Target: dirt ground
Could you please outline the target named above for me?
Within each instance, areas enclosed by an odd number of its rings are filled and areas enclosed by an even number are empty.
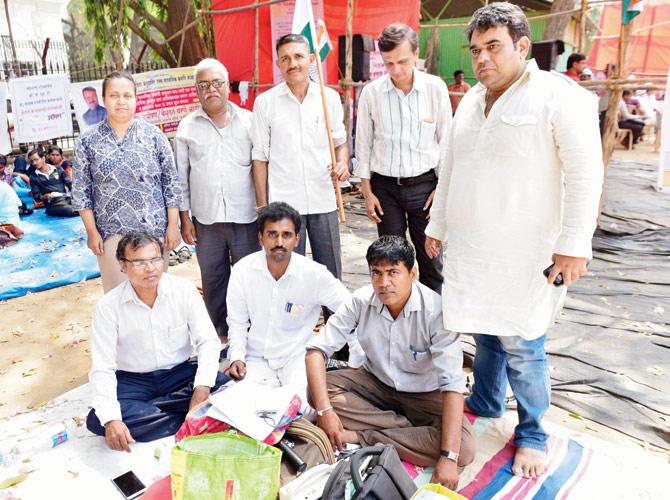
[[[92,310],[97,300],[103,294],[100,278],[50,290],[0,302],[0,313],[3,325],[20,325],[12,329],[0,328],[0,381],[0,422],[17,414],[38,407],[53,398],[87,382],[87,376],[90,365],[89,338]],[[553,406],[546,417],[550,420],[576,430],[593,434],[607,440],[645,447],[645,445],[615,431],[559,409]],[[195,255],[188,262],[170,268],[170,273],[193,280],[195,284],[200,285],[200,275]],[[651,146],[644,144],[631,151],[616,150],[615,155],[622,158],[658,158],[658,154],[651,151]],[[352,253],[346,233],[343,229],[343,260]],[[350,224],[348,233],[352,233],[356,228]],[[649,450],[667,456],[667,452]]]

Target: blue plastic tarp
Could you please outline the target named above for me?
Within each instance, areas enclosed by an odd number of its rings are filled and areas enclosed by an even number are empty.
[[[47,216],[42,208],[30,216],[22,218],[20,227],[25,231],[25,235],[16,245],[0,250],[0,300],[23,296],[29,292],[36,292],[74,283],[100,276],[96,258],[86,246],[86,234],[80,217],[64,218]]]

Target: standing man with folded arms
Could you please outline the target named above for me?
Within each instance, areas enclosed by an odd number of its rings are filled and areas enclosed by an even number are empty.
[[[284,82],[265,92],[256,99],[254,107],[253,150],[253,173],[258,208],[274,201],[284,201],[297,209],[302,219],[300,238],[296,252],[305,256],[308,234],[314,261],[323,265],[339,280],[342,274],[339,227],[336,199],[332,178],[337,177],[341,182],[349,178],[346,134],[343,123],[343,109],[338,94],[330,88],[325,89],[326,97],[337,161],[337,165],[331,165],[331,160],[321,95],[318,83],[309,81],[309,68],[315,57],[310,51],[308,40],[303,35],[289,34],[281,37],[276,43],[277,60]]]
[[[221,339],[226,340],[228,329],[227,322],[226,295],[232,265],[245,256],[260,249],[256,226],[255,198],[251,170],[251,135],[252,113],[229,102],[228,72],[224,65],[216,59],[202,59],[194,69],[195,87],[202,108],[184,118],[179,125],[175,141],[175,154],[183,200],[180,208],[181,234],[186,243],[196,245],[205,301],[209,315]]]
[[[418,71],[415,66],[419,51],[417,34],[408,26],[401,24],[391,24],[384,29],[378,40],[387,75],[372,82],[363,89],[359,102],[356,138],[356,157],[358,164],[355,174],[361,178],[361,191],[364,196],[367,215],[377,226],[379,236],[386,235],[405,236],[407,230],[416,249],[420,283],[441,294],[442,278],[442,256],[429,257],[424,250],[425,233],[440,167],[440,159],[445,152],[452,119],[452,112],[447,86],[440,78]]]
[[[504,414],[507,383],[516,397],[519,422],[514,435],[516,450],[512,471],[517,475],[534,478],[546,471],[547,434],[540,422],[550,403],[550,385],[545,346],[546,333],[566,291],[552,285],[560,272],[567,286],[586,274],[586,263],[591,254],[591,241],[596,225],[603,175],[603,168],[595,103],[587,91],[562,76],[541,71],[534,60],[525,61],[531,45],[528,20],[517,5],[498,1],[476,11],[466,29],[474,72],[479,83],[463,97],[453,127],[452,144],[439,182],[426,233],[426,249],[430,256],[441,253],[441,242],[446,242],[445,281],[442,297],[445,328],[454,332],[472,334],[476,344],[473,393],[466,400],[466,407],[477,415],[496,418]],[[553,260],[554,266],[547,279],[542,272]]]

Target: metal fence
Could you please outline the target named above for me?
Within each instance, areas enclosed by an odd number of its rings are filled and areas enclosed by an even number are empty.
[[[21,76],[27,76],[57,74],[67,74],[71,82],[82,82],[102,79],[117,68],[112,65],[84,65],[70,66],[66,60],[47,60],[43,66],[41,61],[23,61],[16,64],[21,68]],[[51,144],[58,145],[64,150],[71,150],[79,133],[79,128],[72,105],[73,135],[49,139],[36,144],[24,144],[29,149],[40,146],[45,147]],[[126,69],[132,73],[138,73],[166,68],[165,64],[151,61],[137,65],[132,65]],[[6,59],[0,63],[0,69],[5,80],[18,76],[16,66]],[[12,132],[10,138],[13,151],[18,154],[21,145],[15,142]],[[8,98],[7,103],[7,113],[11,113],[11,102]]]

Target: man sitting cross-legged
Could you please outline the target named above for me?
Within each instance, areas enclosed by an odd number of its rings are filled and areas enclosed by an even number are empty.
[[[305,348],[312,335],[323,305],[334,311],[351,296],[344,285],[331,274],[326,267],[293,251],[300,241],[301,216],[296,210],[284,202],[273,202],[260,210],[257,221],[262,250],[244,257],[232,268],[227,297],[230,376],[236,379],[246,378],[263,384],[277,386],[294,386],[303,403],[302,411],[309,417],[313,416],[306,400],[306,381],[304,358]],[[350,345],[353,353],[356,346]]]
[[[325,431],[335,448],[341,449],[345,443],[359,443],[367,447],[378,443],[389,443],[395,446],[401,458],[419,466],[435,466],[432,480],[453,489],[457,486],[459,470],[473,461],[476,443],[470,424],[463,417],[465,378],[462,368],[462,350],[458,335],[447,331],[443,327],[440,295],[415,280],[416,276],[414,250],[403,237],[386,235],[376,240],[368,249],[366,256],[370,271],[372,285],[361,288],[329,319],[324,333],[314,338],[307,347],[306,362],[310,402],[317,411],[317,424]],[[326,373],[323,359],[343,346],[352,335],[357,335],[365,358],[362,369],[344,369]]]
[[[89,375],[93,393],[93,408],[86,419],[89,431],[105,437],[110,449],[130,451],[129,444],[135,441],[150,441],[176,433],[190,408],[208,399],[211,389],[216,389],[229,379],[218,371],[220,342],[196,287],[188,280],[164,274],[163,245],[161,240],[146,232],[131,232],[122,237],[115,254],[127,279],[100,299],[94,311],[91,339],[92,368]],[[189,360],[195,350],[197,362]]]

